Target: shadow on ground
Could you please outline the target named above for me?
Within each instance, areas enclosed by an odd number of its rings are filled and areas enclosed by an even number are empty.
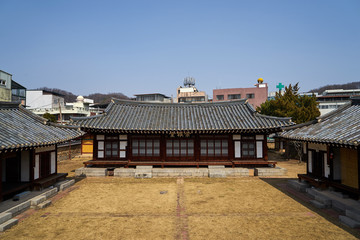
[[[339,219],[339,215],[343,215],[343,214],[333,209],[320,209],[313,206],[309,201],[312,200],[306,193],[299,192],[287,186],[287,182],[290,180],[294,180],[296,178],[259,178],[263,181],[268,184],[277,189],[310,210],[318,214],[324,218],[328,221],[341,228],[351,234],[355,237],[360,239],[360,229],[353,229],[341,223]]]

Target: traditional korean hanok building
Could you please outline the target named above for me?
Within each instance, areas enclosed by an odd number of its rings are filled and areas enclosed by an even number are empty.
[[[287,139],[303,142],[303,152],[307,161],[307,174],[299,174],[299,178],[306,180],[314,185],[323,187],[330,186],[350,192],[359,195],[360,177],[359,171],[360,167],[360,99],[358,98],[336,110],[326,115],[319,117],[317,120],[288,128],[281,136]]]
[[[70,127],[49,123],[48,120],[38,116],[21,106],[17,104],[0,102],[0,174],[1,178],[0,187],[0,199],[8,197],[16,193],[38,185],[40,187],[56,182],[57,179],[66,177],[67,174],[57,174],[57,143],[64,142],[74,138],[84,135],[78,128]]]
[[[121,165],[129,166],[134,165],[157,165],[161,166],[172,165],[228,165],[232,166],[240,164],[267,164],[267,134],[280,131],[281,128],[292,124],[289,118],[283,118],[271,117],[258,114],[246,100],[212,103],[189,103],[185,104],[167,103],[152,103],[118,100],[113,99],[104,114],[90,117],[73,118],[73,124],[80,127],[84,131],[92,135],[94,140],[93,159],[85,164],[102,165],[106,166]]]

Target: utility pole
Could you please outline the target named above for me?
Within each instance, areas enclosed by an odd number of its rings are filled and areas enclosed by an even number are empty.
[[[60,118],[60,122],[62,125],[62,114],[60,101],[58,102],[59,106]]]

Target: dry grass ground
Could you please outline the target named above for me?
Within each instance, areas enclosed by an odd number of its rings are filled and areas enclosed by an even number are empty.
[[[265,181],[257,177],[231,178],[223,179],[193,178],[177,179],[173,178],[139,179],[105,177],[107,178],[88,178],[78,182],[68,194],[47,208],[36,212],[11,229],[0,235],[4,239],[354,239],[358,236],[356,231],[335,224],[304,205],[296,201]],[[297,164],[296,160],[279,163],[282,167],[288,166],[289,172],[289,177],[294,177],[298,171],[304,171],[305,164]],[[277,182],[285,179],[276,179]]]
[[[93,159],[91,157],[85,158],[81,158],[77,157],[70,160],[65,160],[58,163],[58,172],[61,173],[68,173],[69,178],[70,177],[74,177],[75,175],[75,169],[77,169],[84,166],[83,162]]]

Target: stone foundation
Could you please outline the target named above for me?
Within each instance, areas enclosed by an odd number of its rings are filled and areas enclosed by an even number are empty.
[[[148,178],[159,177],[209,177],[213,178],[232,177],[246,177],[253,176],[254,170],[257,175],[254,176],[280,176],[286,175],[287,171],[286,169],[277,167],[275,168],[258,168],[254,169],[242,168],[226,168],[222,165],[219,166],[210,166],[207,168],[154,168],[151,166],[138,166],[135,168],[125,168],[123,167],[114,169],[114,177]],[[75,170],[75,176],[80,177],[103,177],[108,176],[107,168],[99,168],[83,167]]]

